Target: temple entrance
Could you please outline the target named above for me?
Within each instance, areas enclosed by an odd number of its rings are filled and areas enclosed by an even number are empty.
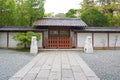
[[[54,29],[49,29],[48,33],[48,37],[49,38],[45,39],[45,48],[49,48],[58,49],[62,49],[65,48],[63,49],[67,48],[65,49],[70,48],[72,48],[72,38],[70,36],[70,30],[68,29],[56,29],[52,28]]]

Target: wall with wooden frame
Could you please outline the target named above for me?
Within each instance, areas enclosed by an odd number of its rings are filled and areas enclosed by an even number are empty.
[[[7,48],[7,32],[0,32],[0,47],[5,48]]]
[[[120,47],[120,33],[109,33],[109,47]]]
[[[16,46],[18,42],[13,39],[13,36],[18,32],[0,32],[0,48],[17,48],[17,46]],[[43,47],[43,43],[42,45],[43,41],[42,34],[40,31],[41,36],[41,40],[38,41],[38,46],[39,48]]]
[[[104,33],[106,32],[102,33],[96,32],[87,32],[89,33],[85,32],[78,32],[80,33],[75,33],[77,34],[77,38],[75,43],[77,48],[83,48],[84,46],[84,42],[87,36],[92,36],[93,40],[92,43],[94,48],[99,49],[106,49],[104,48],[109,49],[116,48],[120,48],[120,33],[116,33],[108,32]],[[18,47],[16,45],[18,42],[13,39],[13,35],[14,36],[16,32],[0,32],[0,48],[14,48]],[[41,36],[41,40],[39,41],[38,42],[38,46],[39,48],[43,47],[43,35],[46,35],[44,34],[41,32],[40,31]]]
[[[94,48],[97,49],[107,49],[120,48],[120,33],[105,32],[101,33],[97,32],[80,32],[78,33],[77,34],[77,41],[76,45],[77,43],[77,48],[83,48],[84,46],[85,40],[87,36],[91,36],[92,38],[92,43]]]
[[[102,47],[103,48],[108,46],[108,40],[107,33],[94,33],[93,37],[94,35],[93,42],[94,42],[93,45],[95,47]]]
[[[84,47],[85,40],[87,36],[92,36],[92,33],[77,33],[77,47]]]
[[[16,48],[17,46],[18,41],[15,41],[13,38],[13,36],[17,33],[15,32],[9,32],[8,35],[8,48]]]

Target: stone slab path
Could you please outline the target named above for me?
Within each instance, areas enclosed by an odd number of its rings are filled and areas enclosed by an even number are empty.
[[[75,51],[43,51],[45,52],[41,52],[33,59],[26,65],[13,76],[8,80],[100,80],[96,75],[88,66],[82,59],[79,55],[81,52]]]

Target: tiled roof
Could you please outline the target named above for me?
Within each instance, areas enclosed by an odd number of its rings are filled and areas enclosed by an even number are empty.
[[[120,27],[87,27],[83,30],[82,31],[83,32],[84,31],[85,32],[120,32]],[[82,30],[75,30],[73,31],[80,32],[82,32],[80,31]]]
[[[34,26],[67,26],[80,27],[85,27],[88,25],[80,19],[76,18],[43,18],[41,19],[37,19],[34,24]]]
[[[120,27],[87,27],[84,29],[73,29],[73,31],[78,32],[116,32],[120,33]],[[45,31],[48,29],[37,29],[32,27],[18,26],[5,26],[7,27],[3,26],[5,27],[0,27],[0,32],[12,31],[10,32],[15,31],[17,32],[22,31]]]
[[[25,26],[3,26],[5,27],[0,27],[0,31],[6,32],[7,31],[18,31],[16,32],[21,31],[45,31],[45,29],[36,29],[32,27],[28,26],[27,27]]]

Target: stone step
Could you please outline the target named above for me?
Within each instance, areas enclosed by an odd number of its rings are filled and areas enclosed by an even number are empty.
[[[37,49],[40,51],[83,51],[83,49],[79,48],[66,49],[45,49],[41,48],[43,49]]]

